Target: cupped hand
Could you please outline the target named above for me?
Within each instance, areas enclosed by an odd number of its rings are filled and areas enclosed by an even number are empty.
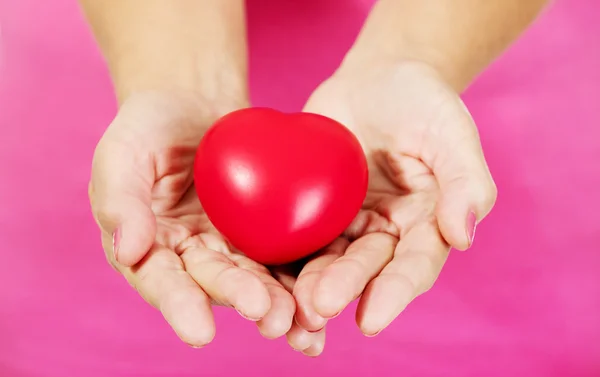
[[[305,111],[329,116],[347,126],[359,139],[368,158],[370,171],[368,194],[361,211],[341,239],[312,258],[300,273],[293,290],[297,304],[296,323],[307,331],[321,331],[328,320],[338,315],[350,303],[360,296],[356,316],[357,324],[365,335],[374,336],[390,324],[411,301],[431,288],[438,276],[452,248],[467,250],[472,244],[476,225],[492,210],[496,197],[496,188],[485,161],[476,126],[459,96],[431,67],[418,62],[386,63],[379,62],[366,69],[342,68],[316,90],[307,103]]]
[[[233,307],[244,317],[257,322],[261,334],[269,339],[285,335],[292,325],[295,303],[291,295],[271,274],[268,269],[236,252],[211,225],[202,209],[194,189],[193,164],[196,149],[203,134],[219,116],[236,109],[237,106],[216,105],[189,93],[147,93],[135,95],[126,100],[99,143],[95,152],[89,193],[94,216],[101,230],[103,246],[108,260],[120,272],[148,303],[160,310],[168,322],[183,341],[195,347],[206,345],[214,338],[215,328],[211,304]]]

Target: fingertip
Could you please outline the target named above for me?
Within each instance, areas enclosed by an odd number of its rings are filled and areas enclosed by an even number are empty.
[[[119,225],[113,230],[112,237],[112,252],[115,259],[119,264],[128,267],[132,267],[141,261],[152,247],[155,241],[156,233],[156,221],[153,212],[147,208],[137,210],[137,214],[131,213],[131,219]]]
[[[294,319],[297,324],[307,331],[312,333],[320,331],[327,323],[327,319],[318,314],[314,309],[310,310],[306,310],[298,309],[294,318]]]
[[[465,205],[459,205],[455,202],[448,203],[450,200],[442,200],[437,211],[437,223],[440,232],[445,241],[453,248],[460,251],[465,251],[469,249],[473,242],[475,229],[476,218],[474,212]]]
[[[288,343],[294,350],[301,351],[305,350],[311,346],[316,336],[316,333],[311,333],[305,330],[296,323],[293,323],[290,329],[286,334],[286,338]]]
[[[494,206],[497,198],[497,189],[489,173],[477,175],[473,173],[474,178],[466,178],[456,179],[442,186],[443,194],[436,210],[440,232],[447,243],[455,249],[462,251],[468,250],[473,245],[476,227],[481,220],[487,216]]]
[[[303,354],[310,357],[317,357],[321,355],[324,350],[326,335],[325,329],[323,329],[317,333],[313,334],[312,344],[307,348],[302,351]]]
[[[366,327],[360,327],[360,330],[362,334],[366,337],[370,338],[375,337],[380,334],[382,330],[380,329],[374,329]]]
[[[391,323],[406,307],[412,299],[413,295],[412,287],[406,281],[402,280],[398,281],[392,277],[384,275],[377,278],[371,282],[365,291],[359,302],[356,313],[356,323],[362,333],[368,337],[373,337],[377,335]]]
[[[205,346],[212,342],[216,334],[216,329],[211,306],[208,298],[198,297],[192,294],[187,295],[182,294],[174,294],[163,302],[160,309],[165,319],[171,326],[179,338],[185,343],[195,348],[200,348]]]
[[[348,287],[344,287],[339,285],[336,279],[331,278],[324,274],[317,286],[315,290],[313,302],[314,308],[317,314],[326,319],[331,319],[335,317],[349,304],[352,299],[348,299],[348,295],[346,293]]]
[[[183,332],[176,332],[180,339],[186,344],[193,348],[203,348],[209,344],[213,341],[216,334],[215,327],[213,326],[211,331],[205,331],[201,333]]]
[[[324,342],[318,341],[318,342],[312,345],[306,349],[302,351],[303,354],[307,356],[312,357],[314,358],[319,356],[323,353],[324,349]]]
[[[290,294],[281,287],[273,287],[271,290],[272,303],[271,308],[264,318],[257,322],[257,325],[262,336],[268,339],[275,339],[284,335],[290,330],[293,325],[294,315],[296,308],[295,303]]]
[[[268,315],[262,320],[258,321],[257,324],[260,334],[264,337],[268,339],[276,339],[284,335],[290,331],[293,322],[292,318],[287,318],[279,317],[269,318],[267,322]]]
[[[294,295],[296,299],[296,311],[294,319],[297,324],[304,329],[310,332],[316,332],[322,329],[328,321],[320,315],[316,310],[313,301],[314,293],[315,292],[308,287],[315,287],[311,284],[303,284],[309,280],[299,279],[294,291]]]
[[[369,337],[374,337],[378,335],[383,329],[387,325],[384,323],[388,321],[386,321],[381,318],[373,318],[373,316],[365,315],[365,308],[360,307],[365,305],[359,305],[356,314],[356,323],[360,331],[364,336]]]
[[[245,318],[254,321],[258,321],[264,318],[268,313],[272,305],[271,298],[267,288],[258,276],[247,270],[239,269],[239,273],[245,275],[240,277],[236,286],[243,289],[231,293],[231,302],[238,312]]]

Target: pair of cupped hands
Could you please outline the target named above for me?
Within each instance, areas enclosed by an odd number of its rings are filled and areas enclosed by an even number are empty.
[[[491,210],[496,198],[496,189],[483,155],[476,126],[459,96],[432,67],[415,61],[402,64],[383,64],[368,70],[340,70],[320,85],[310,97],[303,111],[327,115],[348,127],[359,139],[367,157],[370,171],[368,193],[362,209],[348,229],[331,244],[301,264],[269,268],[252,261],[230,245],[209,222],[196,195],[193,184],[211,185],[211,182],[193,182],[193,163],[196,149],[203,135],[218,117],[249,104],[246,98],[211,101],[199,93],[160,91],[132,94],[121,104],[118,114],[97,146],[93,162],[90,196],[94,215],[101,229],[103,246],[108,260],[119,271],[147,302],[158,309],[182,340],[193,347],[201,347],[211,342],[216,333],[212,305],[232,307],[245,318],[256,323],[261,334],[268,339],[285,335],[291,347],[309,356],[318,356],[324,349],[326,324],[359,297],[355,320],[365,336],[374,336],[383,330],[417,297],[432,287],[452,249],[467,250],[472,244],[476,226]],[[269,242],[268,229],[264,229],[265,243]]]

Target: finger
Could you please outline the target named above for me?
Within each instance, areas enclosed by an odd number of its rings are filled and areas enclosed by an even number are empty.
[[[326,325],[327,321],[323,316],[319,315],[315,309],[315,294],[322,272],[337,259],[341,257],[350,243],[345,238],[339,238],[330,245],[314,256],[304,267],[300,273],[294,286],[293,293],[297,303],[296,316],[296,320],[299,325],[310,332],[316,332],[322,329]]]
[[[255,262],[246,257],[240,256],[236,256],[234,261],[238,266],[254,273],[263,283],[269,292],[271,304],[270,308],[266,315],[256,323],[262,336],[268,339],[276,339],[286,334],[292,326],[294,314],[296,310],[296,304],[291,294],[271,273],[266,267]]]
[[[296,309],[296,305],[292,296],[288,291],[272,277],[261,274],[261,279],[266,286],[269,292],[271,300],[271,308],[263,318],[256,323],[260,332],[266,339],[276,339],[286,334],[290,329],[292,325]]]
[[[215,325],[209,297],[193,280],[186,272],[180,259],[173,251],[157,246],[150,250],[141,262],[134,269],[117,265],[120,271],[130,283],[148,303],[161,311],[165,319],[184,342],[195,347],[201,347],[211,342],[215,335]]]
[[[156,220],[150,206],[152,184],[154,180],[153,165],[149,156],[140,157],[129,147],[105,137],[99,144],[94,155],[89,193],[94,216],[103,233],[112,237],[113,241],[106,252],[113,255],[119,263],[126,266],[132,266],[139,262],[148,251],[154,242],[156,231]]]
[[[237,266],[224,254],[198,245],[191,244],[183,249],[181,256],[185,269],[207,294],[218,304],[235,308],[244,318],[254,321],[262,319],[270,309],[271,303],[269,292],[261,280],[253,273]]]
[[[485,160],[476,126],[466,108],[458,98],[455,106],[449,106],[441,119],[439,137],[429,143],[432,153],[428,163],[432,169],[440,187],[441,193],[441,198],[436,209],[439,227],[446,241],[455,248],[461,250],[466,250],[472,245],[475,233],[475,227],[490,211],[496,202],[497,190]]]
[[[314,336],[312,345],[302,351],[303,354],[310,357],[317,357],[323,352],[325,344],[326,336],[325,327],[318,332]]]
[[[323,351],[325,343],[325,330],[324,328],[317,332],[309,332],[304,329],[298,324],[294,322],[290,330],[286,335],[288,343],[293,349],[303,352],[306,356],[316,357]]]
[[[290,286],[287,287],[278,279],[264,266],[240,254],[233,254],[229,257],[237,266],[253,273],[258,276],[269,292],[271,304],[269,311],[261,320],[257,321],[257,325],[261,334],[268,339],[276,339],[286,334],[290,329],[292,325],[294,314],[296,310],[296,305],[291,293],[295,278],[287,274],[287,271],[281,266],[276,268],[279,272],[285,283]]]
[[[348,247],[345,254],[325,268],[317,282],[313,300],[316,312],[326,318],[336,317],[348,304],[361,295],[366,285],[391,261],[398,238],[382,233],[372,233],[358,239]]]
[[[436,280],[447,258],[449,251],[449,246],[440,234],[435,221],[421,223],[410,230],[398,244],[395,250],[393,259],[383,270],[367,287],[361,298],[357,310],[357,323],[364,334],[370,336],[376,335],[391,323],[405,308],[414,298],[430,289]]]

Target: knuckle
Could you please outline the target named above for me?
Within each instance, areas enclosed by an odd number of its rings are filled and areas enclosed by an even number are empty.
[[[96,220],[101,229],[109,233],[113,223],[114,223],[114,215],[112,210],[106,206],[96,203],[92,209],[93,216]]]
[[[496,183],[492,180],[490,180],[489,189],[489,202],[492,207],[495,204],[498,197],[498,189]]]
[[[498,190],[497,186],[493,180],[490,175],[485,184],[480,186],[482,189],[480,198],[482,207],[481,209],[483,213],[481,214],[487,215],[491,210],[494,206],[497,200],[498,196]]]
[[[396,282],[398,289],[398,295],[401,297],[407,297],[414,298],[417,294],[418,287],[414,279],[412,279],[400,272],[391,272],[380,275],[380,276]]]
[[[435,281],[435,279],[430,279],[432,280],[428,280],[424,281],[418,293],[421,294],[423,294],[428,292],[433,288]]]
[[[190,296],[186,290],[169,290],[168,292],[164,292],[158,303],[158,308],[163,314],[167,315],[171,314],[172,308],[179,308],[183,305],[189,304],[189,300]],[[137,278],[140,283],[144,282],[147,278],[147,276],[139,275]]]
[[[344,272],[339,276],[344,276],[344,282],[347,286],[352,287],[358,285],[365,284],[366,277],[366,268],[363,262],[356,258],[346,258],[338,260],[337,264],[331,265],[331,268],[337,268],[339,272]]]
[[[315,287],[315,283],[320,276],[320,272],[316,271],[310,271],[305,273],[298,277],[294,285],[293,290],[294,295],[297,295],[296,300],[303,302],[304,301],[313,298],[306,296],[311,296],[311,289]]]
[[[94,205],[94,201],[95,191],[92,181],[89,181],[88,184],[88,197],[92,206]]]
[[[245,285],[247,285],[255,283],[255,279],[252,279],[255,275],[251,272],[240,268],[232,264],[224,265],[223,268],[215,277],[214,282],[215,286],[226,286],[226,283],[231,281],[236,282],[244,282]]]

